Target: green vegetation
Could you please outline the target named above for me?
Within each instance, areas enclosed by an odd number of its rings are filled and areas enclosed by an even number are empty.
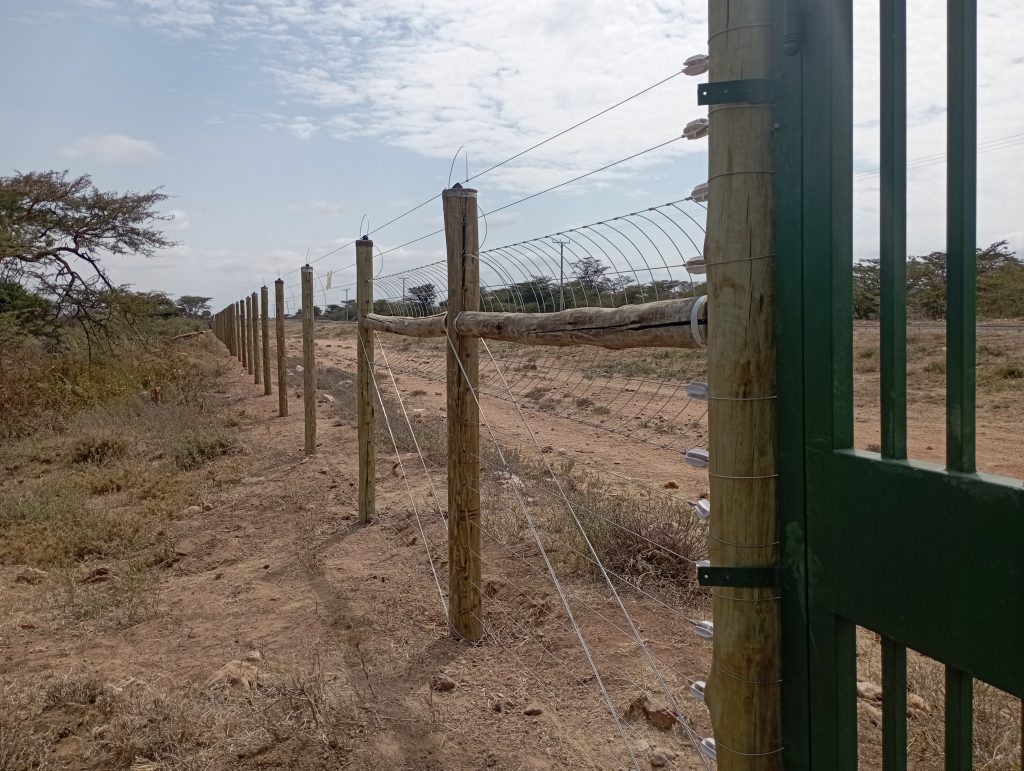
[[[230,451],[234,445],[208,406],[210,382],[221,373],[211,336],[177,337],[184,332],[201,331],[210,298],[190,294],[175,300],[160,292],[137,292],[113,285],[100,260],[100,254],[150,254],[170,244],[154,225],[164,220],[153,208],[166,197],[156,192],[116,194],[99,192],[87,177],[69,178],[68,173],[46,172],[0,178],[0,434],[0,564],[23,566],[25,583],[42,583],[48,605],[64,623],[102,617],[118,625],[133,623],[148,607],[159,568],[173,563],[165,523],[197,498],[186,472]]]
[[[1009,249],[1005,240],[977,250],[977,318],[1016,318],[1024,316],[1024,262]],[[927,255],[907,257],[907,302],[908,314],[911,318],[928,319],[940,319],[945,317],[946,291],[946,253],[934,252]],[[853,267],[853,302],[855,316],[860,319],[878,319],[880,291],[880,267],[878,258],[858,262]]]

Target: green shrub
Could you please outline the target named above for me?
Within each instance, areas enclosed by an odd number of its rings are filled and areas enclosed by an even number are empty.
[[[173,459],[176,466],[183,470],[191,470],[197,468],[214,459],[234,451],[236,445],[230,438],[213,429],[187,431],[178,441],[173,454]]]

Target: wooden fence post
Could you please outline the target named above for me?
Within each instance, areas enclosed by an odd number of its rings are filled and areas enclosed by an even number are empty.
[[[284,298],[284,281],[280,278],[275,281],[275,305],[276,315],[275,324],[279,405],[279,416],[285,418],[288,414],[288,395],[284,332],[285,303]]]
[[[313,269],[307,264],[301,270],[302,316],[304,403],[305,427],[305,453],[310,454],[316,453],[316,366],[314,356],[313,316],[314,308]]]
[[[261,363],[260,344],[259,321],[259,300],[256,292],[252,292],[249,298],[251,310],[250,325],[252,360],[252,371],[254,378],[254,384],[261,384]]]
[[[477,311],[480,300],[477,191],[456,186],[442,193],[447,253],[449,295],[447,309],[449,344],[447,352],[449,611],[449,620],[454,634],[470,641],[479,641],[483,635],[481,590],[479,464],[479,409],[475,395],[478,383],[478,339],[457,334],[455,320],[462,310]]]
[[[709,552],[712,567],[765,567],[778,565],[776,493],[776,471],[773,210],[774,112],[771,104],[745,105],[739,110],[726,103],[709,109],[709,197],[705,251],[708,281],[708,347],[710,490],[711,505]],[[713,662],[706,692],[717,748],[717,764],[719,771],[775,771],[782,768],[780,607],[777,586],[749,588],[719,586],[713,589]],[[710,81],[773,79],[774,4],[744,0],[713,0],[709,3]]]
[[[239,301],[238,305],[239,309],[239,334],[241,341],[241,362],[243,369],[247,370],[251,373],[248,326],[247,325],[246,302],[244,299]]]
[[[261,331],[262,365],[264,385],[264,395],[272,395],[269,336],[269,291],[267,286],[261,286]]]
[[[375,514],[375,403],[373,377],[375,333],[359,326],[357,333],[357,377],[359,480],[358,487],[358,501],[359,523],[365,524],[371,521]],[[373,302],[373,242],[367,238],[356,241],[357,320],[372,312]]]

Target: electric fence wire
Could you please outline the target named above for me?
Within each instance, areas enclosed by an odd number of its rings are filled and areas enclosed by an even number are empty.
[[[497,163],[472,176],[467,176],[465,182],[470,182],[508,164],[549,143],[634,100],[682,75],[682,70],[673,73],[668,76],[601,110],[596,113]],[[440,198],[441,194],[437,194],[400,214],[376,228],[370,231],[365,235],[371,235],[384,229],[420,209],[430,203]],[[308,262],[307,264],[316,263],[337,252],[355,244],[355,240],[331,250]],[[299,269],[284,274],[290,275]]]
[[[635,626],[630,615],[615,591],[613,586],[609,584],[616,599],[632,630],[632,636],[644,651],[649,665],[656,674],[670,704],[672,704],[676,714],[681,714],[674,698],[671,688],[669,688],[657,666],[657,661],[646,647]],[[429,472],[419,444],[415,439],[415,433],[401,394],[400,390],[397,385],[393,370],[392,371],[382,342],[380,342],[379,347],[383,357],[397,397],[402,414],[407,424],[408,429],[414,441],[416,452],[420,459],[424,471],[429,481]],[[386,414],[386,404],[381,396],[380,390],[376,383],[376,378],[371,368],[371,376],[374,380],[376,390],[381,408]],[[436,491],[431,480],[430,484],[438,509],[438,513],[443,522],[443,516],[436,495]],[[697,738],[689,728],[684,720],[682,724],[692,742]],[[388,419],[388,431],[391,436],[397,452],[397,443],[394,439],[394,433],[391,429],[390,422]],[[625,634],[629,634],[612,623],[612,626]],[[624,675],[639,687],[642,687],[623,672]],[[699,749],[694,742],[694,748],[700,757]],[[598,655],[607,660],[600,652],[594,651]],[[694,683],[693,679],[686,678],[688,683]],[[421,525],[421,536],[425,538],[422,529]],[[557,577],[553,575],[553,580],[557,582]],[[476,587],[482,592],[484,587]],[[565,502],[568,504],[568,499],[564,498]],[[586,644],[581,638],[581,643]],[[592,556],[597,557],[596,552]],[[597,564],[600,565],[599,558]],[[606,617],[602,616],[607,621]],[[584,532],[584,538],[586,537]]]

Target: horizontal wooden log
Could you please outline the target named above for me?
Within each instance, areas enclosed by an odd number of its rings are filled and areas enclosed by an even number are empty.
[[[423,317],[388,316],[370,313],[365,315],[359,322],[360,326],[366,329],[379,332],[384,332],[411,337],[445,337],[445,314]]]
[[[704,298],[682,298],[614,308],[585,307],[550,313],[462,312],[455,321],[457,332],[462,335],[509,342],[554,346],[591,345],[611,349],[646,347],[701,348],[691,328],[694,306],[699,303],[697,318],[700,339],[707,340],[707,310]],[[368,314],[360,323],[372,330],[414,337],[443,337],[445,333],[445,316],[415,317],[397,317]]]

